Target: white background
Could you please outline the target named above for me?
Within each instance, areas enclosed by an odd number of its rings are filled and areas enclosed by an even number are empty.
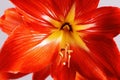
[[[100,0],[99,7],[104,6],[113,6],[120,7],[120,0]],[[12,3],[11,4],[9,0],[0,0],[0,16],[3,14],[5,9],[12,7],[14,7]],[[2,46],[7,37],[6,33],[5,35],[0,29],[0,48]],[[120,50],[120,36],[119,34],[116,38],[115,36],[115,41],[116,41],[118,48],[119,46],[119,52]],[[16,80],[31,80],[31,75],[32,74],[28,75],[22,78]],[[49,76],[46,80],[52,80]]]

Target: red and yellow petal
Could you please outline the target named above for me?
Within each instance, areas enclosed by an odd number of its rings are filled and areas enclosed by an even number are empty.
[[[26,26],[23,25],[17,29],[14,33],[14,34],[11,35],[5,43],[1,51],[0,58],[0,70],[4,70],[16,72],[24,72],[26,73],[40,70],[42,69],[51,63],[56,53],[58,46],[58,42],[57,38],[54,38],[54,35],[49,37],[47,37],[51,34],[42,34],[27,27],[26,29]]]
[[[62,18],[66,17],[73,4],[75,4],[76,8],[76,14],[75,14],[77,18],[80,14],[81,15],[89,11],[96,9],[98,5],[99,0],[85,0],[87,1],[83,0],[63,0],[65,1],[57,0],[44,0],[46,1],[40,0],[28,0],[30,1],[24,0],[11,0],[11,2],[12,2],[20,9],[24,12],[35,18],[39,20],[41,20],[44,15],[48,16],[54,19],[59,21]]]
[[[73,51],[73,53],[71,53],[71,62],[74,63],[70,65],[74,65],[75,68],[79,73],[83,79],[86,78],[84,79],[95,80],[99,80],[97,79],[102,80],[106,79],[106,77],[101,67],[98,66],[91,57],[91,53],[87,51],[86,52],[83,48],[82,50],[79,46],[72,46],[71,48]]]
[[[22,16],[17,12],[15,8],[11,8],[6,10],[4,15],[0,18],[0,25],[1,29],[9,35],[9,34],[15,30],[17,26],[21,24],[23,20],[22,21]]]
[[[86,35],[88,36],[84,37],[84,40],[86,44],[89,48],[92,53],[90,54],[92,59],[100,68],[101,66],[101,68],[106,75],[108,77],[112,77],[110,78],[115,77],[117,78],[120,77],[120,71],[117,67],[119,66],[119,57],[120,59],[119,55],[119,51],[114,41],[113,40],[113,39],[105,37],[106,36],[96,35]]]
[[[75,27],[79,29],[77,30],[80,31],[82,35],[83,32],[83,35],[89,34],[94,35],[99,34],[111,37],[113,37],[119,34],[120,32],[120,8],[112,7],[101,7],[103,8],[99,8],[93,11],[88,13],[81,16],[79,16],[79,23],[77,24],[79,24],[78,28],[77,26]]]

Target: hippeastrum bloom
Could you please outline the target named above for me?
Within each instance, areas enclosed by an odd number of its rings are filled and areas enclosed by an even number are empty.
[[[5,42],[1,50],[0,55],[0,75],[1,79],[19,78],[20,77],[33,72],[33,80],[44,80],[50,74],[54,80],[120,80],[120,54],[116,45],[113,38],[120,33],[120,9],[116,7],[105,7],[97,8],[99,0],[42,0],[11,0],[11,2],[15,4],[17,8],[13,8],[6,10],[5,14],[1,17],[0,21],[1,29],[9,35],[8,39]]]

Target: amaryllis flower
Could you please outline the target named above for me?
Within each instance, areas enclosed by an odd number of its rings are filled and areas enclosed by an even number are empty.
[[[1,79],[19,78],[20,77],[33,72],[33,80],[44,80],[50,74],[54,80],[120,80],[120,54],[118,49],[113,39],[117,35],[120,33],[120,9],[116,7],[105,7],[97,8],[99,0],[11,0],[11,2],[15,4],[16,8],[8,9],[5,13],[0,20],[1,29],[9,35],[8,39],[5,42],[1,50],[0,55],[0,73]]]

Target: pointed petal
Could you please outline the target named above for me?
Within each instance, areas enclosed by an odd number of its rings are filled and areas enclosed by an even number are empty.
[[[120,33],[120,9],[115,7],[104,7],[97,9],[84,15],[80,16],[79,17],[79,25],[81,25],[81,27],[85,27],[81,30],[80,27],[78,31],[82,30],[81,31],[81,33],[85,33],[82,35],[89,34],[95,34],[93,35],[97,34],[101,34],[111,37],[113,37]]]
[[[112,77],[116,77],[116,78],[120,77],[120,71],[117,67],[118,64],[119,66],[119,62],[118,58],[119,60],[119,55],[120,55],[117,47],[114,41],[110,38],[104,37],[105,36],[95,35],[87,35],[84,39],[84,40],[86,44],[89,48],[92,53],[91,54],[91,55],[93,59],[97,65],[102,66],[100,67],[104,70],[102,71],[107,75],[105,76]]]
[[[101,67],[97,65],[91,57],[91,53],[90,52],[86,52],[86,51],[82,49],[77,46],[73,45],[75,46],[71,46],[71,48],[73,51],[74,52],[70,55],[73,56],[71,58],[71,62],[74,63],[70,65],[74,65],[75,69],[78,71],[81,76],[82,79],[83,77],[83,80],[84,80],[85,77],[85,80],[87,79],[90,80],[105,80],[106,78],[104,73]]]
[[[45,80],[46,77],[49,76],[50,72],[50,68],[48,67],[46,67],[46,68],[38,72],[35,72],[33,75],[33,79],[31,80]]]
[[[51,34],[45,34],[35,31],[32,29],[23,25],[17,29],[16,30],[8,39],[5,43],[1,51],[0,58],[0,70],[4,70],[16,72],[24,72],[26,73],[40,70],[50,64],[56,53],[58,46],[57,38],[53,36],[58,36],[56,35],[52,35],[51,37],[47,37]]]
[[[6,10],[4,15],[0,18],[0,25],[2,26],[0,26],[2,30],[8,34],[8,35],[14,31],[14,28],[15,30],[17,26],[22,23],[22,16],[17,12],[15,8],[11,8]]]
[[[98,4],[99,0],[63,0],[65,1],[57,0],[44,0],[46,1],[40,0],[28,0],[30,1],[26,0],[11,0],[14,4],[22,10],[29,14],[30,15],[36,18],[37,18],[41,19],[42,15],[45,15],[50,16],[55,19],[58,20],[60,20],[60,17],[65,17],[68,13],[71,8],[71,7],[75,2],[76,6],[76,14],[77,16],[82,14],[88,11],[90,11],[94,9],[96,9],[96,8]]]

